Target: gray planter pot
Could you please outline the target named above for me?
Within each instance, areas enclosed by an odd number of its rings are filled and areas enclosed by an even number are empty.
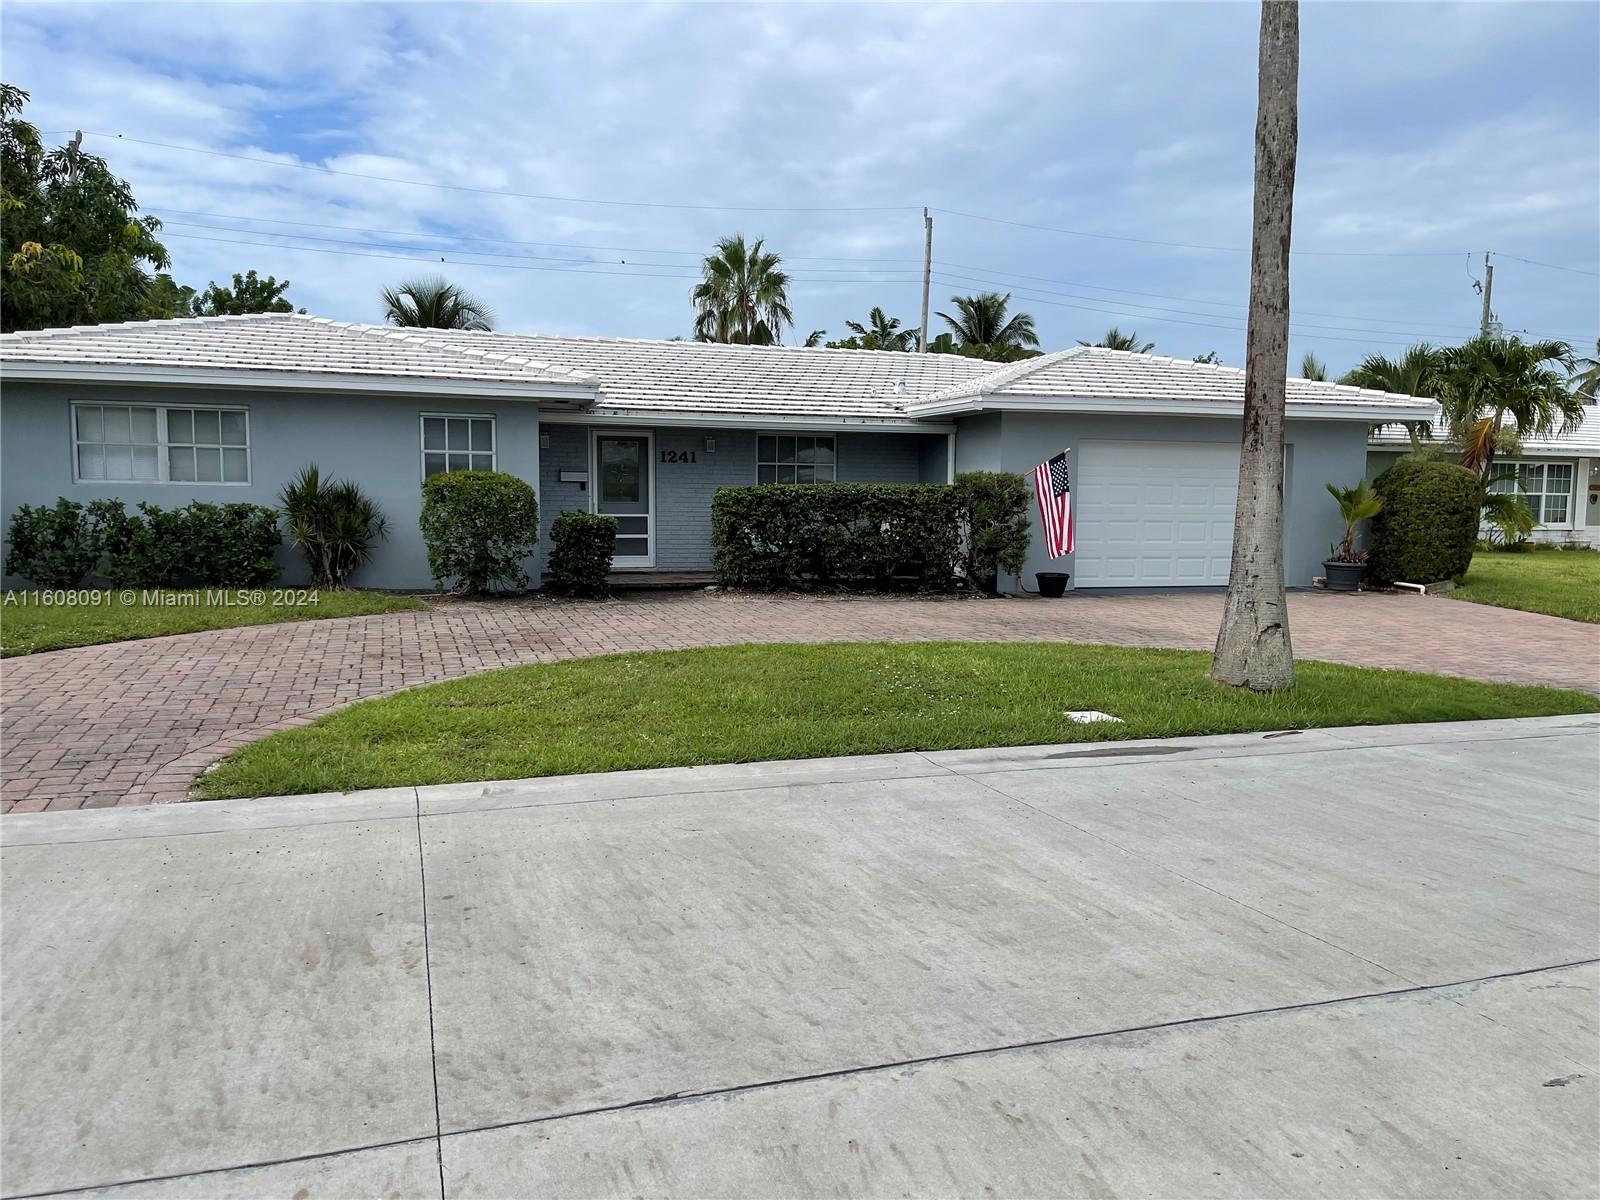
[[[1357,591],[1365,569],[1364,563],[1352,563],[1332,561],[1324,561],[1326,585],[1328,591],[1351,592]]]

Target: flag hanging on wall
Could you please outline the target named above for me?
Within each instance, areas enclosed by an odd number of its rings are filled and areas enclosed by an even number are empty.
[[[1037,467],[1033,473],[1033,483],[1045,532],[1049,555],[1054,558],[1073,552],[1075,545],[1074,523],[1071,508],[1070,482],[1067,464],[1067,455],[1064,451]]]

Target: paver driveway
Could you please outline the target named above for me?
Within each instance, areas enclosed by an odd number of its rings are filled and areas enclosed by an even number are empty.
[[[659,650],[734,643],[845,640],[1055,640],[1157,647],[1210,648],[1220,619],[1222,597],[1215,593],[1074,596],[1064,601],[766,597],[696,593],[650,593],[599,605],[550,601],[448,604],[426,612],[230,629],[49,653],[6,661],[0,686],[4,779],[0,808],[19,811],[180,801],[197,772],[241,744],[363,698],[498,667],[629,650]],[[1446,600],[1382,594],[1349,596],[1310,592],[1290,596],[1294,650],[1303,658],[1600,690],[1600,628],[1549,617]]]

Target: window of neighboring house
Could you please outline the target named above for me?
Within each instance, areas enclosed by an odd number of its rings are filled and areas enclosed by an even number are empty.
[[[759,435],[758,440],[758,483],[807,483],[836,481],[835,438],[831,435]]]
[[[1576,465],[1569,463],[1504,463],[1495,465],[1495,471],[1506,476],[1492,483],[1489,490],[1498,493],[1516,492],[1523,496],[1537,522],[1543,525],[1565,525],[1571,520],[1571,496]],[[1515,478],[1510,477],[1514,469]]]
[[[250,481],[248,414],[242,409],[185,406],[73,404],[72,409],[75,468],[77,481],[246,484]]]
[[[423,415],[422,420],[422,452],[424,477],[447,471],[495,469],[496,443],[495,418],[486,416]]]

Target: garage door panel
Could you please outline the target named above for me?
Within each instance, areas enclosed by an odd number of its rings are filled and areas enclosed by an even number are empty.
[[[1228,443],[1088,443],[1079,446],[1073,508],[1077,527],[1074,572],[1078,587],[1205,586],[1227,583],[1237,488],[1238,448]]]

